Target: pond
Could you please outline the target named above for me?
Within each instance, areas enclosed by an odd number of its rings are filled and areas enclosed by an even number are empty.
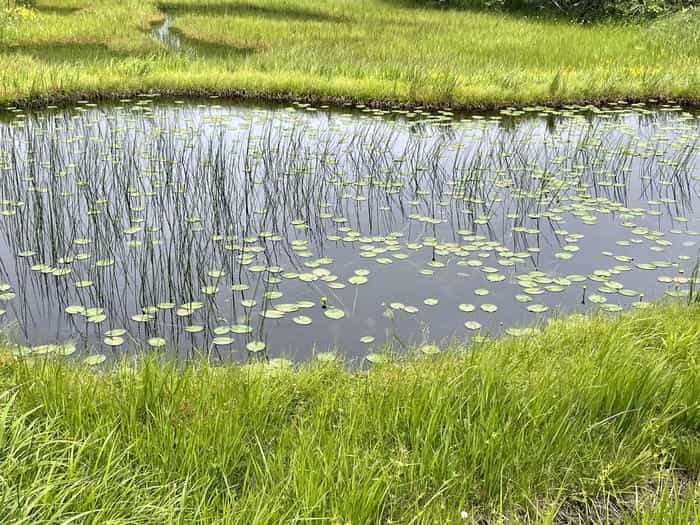
[[[12,107],[0,111],[0,305],[5,323],[26,353],[69,352],[95,363],[142,351],[170,352],[183,357],[202,351],[213,359],[286,358],[299,360],[333,351],[351,360],[389,349],[399,352],[416,345],[458,341],[498,334],[527,335],[524,329],[561,312],[603,310],[607,316],[667,295],[682,301],[697,257],[700,123],[698,115],[672,104],[508,109],[490,115],[461,115],[446,111],[373,110],[359,105],[343,112],[299,103],[288,106],[225,105],[217,101],[161,101],[153,95],[102,106],[81,102],[74,109],[25,112]]]

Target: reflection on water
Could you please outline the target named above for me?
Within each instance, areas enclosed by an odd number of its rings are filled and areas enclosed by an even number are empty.
[[[662,295],[683,296],[697,254],[698,144],[700,127],[697,117],[676,107],[630,107],[511,110],[485,117],[362,109],[342,115],[301,105],[285,108],[229,107],[211,104],[156,104],[144,98],[105,108],[84,103],[73,110],[28,114],[16,111],[0,125],[0,281],[5,319],[16,324],[19,339],[31,345],[74,338],[82,351],[111,356],[149,346],[186,355],[196,347],[217,357],[275,356],[308,357],[313,350],[339,349],[349,357],[362,356],[387,344],[398,351],[411,344],[516,330],[562,310],[599,308],[614,313]]]

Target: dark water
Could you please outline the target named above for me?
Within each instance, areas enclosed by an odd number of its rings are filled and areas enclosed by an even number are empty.
[[[139,99],[104,108],[82,103],[77,109],[26,114],[6,110],[0,123],[0,264],[4,318],[22,344],[35,345],[75,339],[81,352],[111,356],[143,349],[150,338],[185,357],[196,347],[218,358],[246,359],[248,342],[263,341],[267,348],[258,355],[308,358],[313,351],[335,349],[349,357],[361,357],[387,344],[399,352],[407,345],[492,334],[541,321],[558,312],[602,308],[615,312],[665,295],[682,296],[697,256],[700,120],[680,107],[536,108],[484,116],[372,111],[360,108],[346,114],[302,106],[260,108],[188,103],[160,103]]]

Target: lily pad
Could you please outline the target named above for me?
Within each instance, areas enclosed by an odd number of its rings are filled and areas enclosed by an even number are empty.
[[[527,307],[528,311],[529,311],[533,313],[543,313],[549,310],[549,307],[545,305],[541,304],[532,304]]]
[[[440,353],[440,351],[439,347],[433,344],[424,344],[419,347],[419,351],[424,354],[427,355],[435,355],[439,353]]]
[[[335,320],[338,320],[344,317],[345,317],[345,313],[342,309],[333,307],[331,307],[324,310],[324,314],[327,318]]]
[[[256,353],[261,352],[266,349],[266,345],[264,342],[260,341],[251,341],[246,344],[246,348],[249,352]]]
[[[372,364],[383,364],[388,362],[389,361],[388,357],[384,354],[374,353],[370,353],[365,356],[365,359]]]
[[[161,337],[152,337],[148,339],[148,345],[151,347],[156,348],[160,348],[164,347],[167,343],[165,339]]]
[[[90,366],[94,366],[98,365],[102,363],[106,360],[106,356],[102,354],[95,354],[90,356],[89,356],[84,359],[84,363]]]

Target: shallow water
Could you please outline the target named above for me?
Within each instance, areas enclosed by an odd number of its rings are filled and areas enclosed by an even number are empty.
[[[178,33],[171,31],[171,16],[166,16],[161,23],[157,24],[150,32],[150,36],[163,44],[167,47],[177,51],[181,49],[182,45],[182,38]]]
[[[185,357],[196,347],[218,358],[246,359],[248,342],[263,341],[267,348],[256,355],[308,358],[313,351],[336,349],[349,358],[364,356],[388,344],[397,352],[412,344],[465,339],[530,325],[560,311],[604,309],[615,312],[665,295],[682,295],[697,256],[700,120],[678,106],[507,110],[497,115],[477,116],[373,111],[360,107],[343,114],[303,105],[264,108],[190,103],[160,103],[144,98],[101,107],[85,104],[67,111],[52,110],[30,114],[9,110],[0,121],[0,275],[4,317],[23,344],[34,345],[76,339],[80,352],[115,356],[143,349],[149,337]]]

